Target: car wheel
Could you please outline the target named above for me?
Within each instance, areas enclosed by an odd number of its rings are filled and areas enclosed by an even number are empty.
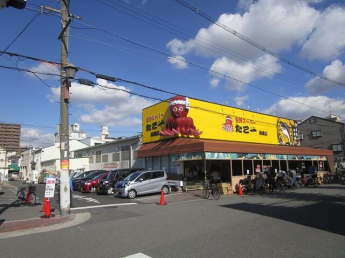
[[[163,192],[164,195],[169,194],[169,188],[167,186],[163,186],[162,188]]]
[[[136,191],[134,190],[130,190],[128,193],[128,198],[130,199],[134,199],[136,196]]]

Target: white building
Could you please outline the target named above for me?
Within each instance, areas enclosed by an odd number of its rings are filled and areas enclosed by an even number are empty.
[[[78,123],[73,123],[75,124],[70,125],[69,130],[69,140],[82,140],[86,138],[87,138],[87,134],[84,132],[80,131],[80,127]],[[58,125],[57,128],[57,133],[55,133],[55,143],[60,143],[60,133],[59,135],[60,129],[60,125]]]
[[[144,159],[137,158],[137,151],[142,144],[142,138],[141,134],[135,136],[124,138],[118,138],[114,141],[77,150],[75,150],[74,155],[75,158],[86,158],[88,161],[88,170],[95,170],[100,169],[109,170],[123,168],[145,168]]]
[[[7,153],[5,149],[0,147],[0,181],[8,181],[8,166]]]
[[[61,144],[57,143],[55,145],[47,147],[42,149],[41,156],[41,171],[44,170],[48,172],[52,172],[54,174],[58,174],[60,170],[60,145]],[[76,170],[78,169],[87,167],[87,160],[79,159],[74,159],[73,154],[75,150],[87,147],[87,145],[78,140],[70,140],[69,142],[70,156],[70,163],[69,165],[71,170]]]

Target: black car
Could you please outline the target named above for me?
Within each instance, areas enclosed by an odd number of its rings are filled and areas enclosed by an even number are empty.
[[[89,180],[95,177],[101,173],[106,172],[105,170],[92,170],[90,171],[86,171],[80,174],[76,177],[72,179],[73,190],[75,190],[80,191],[81,183],[82,180]]]
[[[113,194],[114,187],[117,181],[123,179],[134,172],[145,170],[142,168],[138,169],[139,168],[134,169],[123,169],[111,170],[106,178],[99,181],[96,192],[98,195],[101,194]]]

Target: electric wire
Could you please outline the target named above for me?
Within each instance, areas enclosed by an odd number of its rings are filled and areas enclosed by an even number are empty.
[[[174,0],[176,1],[189,9],[193,11],[197,14],[203,17],[219,27],[225,30],[244,41],[270,55],[290,65],[307,73],[316,77],[340,86],[345,86],[345,83],[340,82],[328,78],[315,72],[295,63],[281,56],[266,48],[246,37],[236,31],[232,29],[231,29],[223,24],[218,22],[208,15],[197,8],[193,6],[182,0]]]
[[[178,94],[178,93],[165,90],[150,86],[146,85],[136,82],[124,79],[112,77],[115,81],[118,81],[133,84],[142,87],[157,91],[173,95],[184,95],[182,94]],[[283,97],[286,99],[297,103],[308,107],[319,111],[323,113],[329,114],[327,112],[319,109],[303,103],[289,98],[287,97]],[[36,58],[31,58],[27,56],[23,56],[18,54],[9,53],[5,53],[11,55],[15,56],[19,56],[31,59],[38,61],[45,61],[45,62],[58,64],[58,63],[50,61],[48,61]],[[0,66],[1,67],[20,71],[31,72],[30,70],[21,68],[13,67],[6,67]],[[279,94],[273,93],[264,89],[261,88],[254,85],[251,86],[261,90],[266,91],[277,96],[282,96]],[[83,68],[80,68],[80,69],[89,73],[97,77],[97,73],[87,70]],[[156,100],[162,101],[162,99],[158,98],[153,98]],[[205,68],[199,65],[194,65],[199,66],[204,69],[208,70],[208,68]],[[42,73],[40,74],[50,75],[52,75],[48,73]],[[218,72],[213,71],[217,74]],[[162,51],[156,50],[157,51],[161,52]],[[187,96],[185,96],[189,98],[191,97]],[[192,62],[187,62],[190,63]],[[236,80],[238,79],[233,79]]]
[[[24,32],[36,19],[41,13],[39,13],[35,15],[27,24],[20,32],[13,40],[3,51],[4,52],[6,52],[14,43]],[[2,55],[2,53],[0,53],[0,58]]]
[[[246,66],[252,67],[253,69],[275,76],[280,79],[295,85],[304,89],[304,85],[305,81],[283,73],[259,62],[262,66],[266,66],[266,68],[257,68],[261,66],[255,63],[258,61],[253,62],[253,64],[248,63],[244,58],[238,57],[242,56],[249,60],[249,58],[225,47],[204,38],[198,35],[198,37],[189,42],[221,55],[224,55],[224,52],[229,54],[225,56],[231,59],[229,55],[235,55],[228,52],[229,51],[235,53],[236,61]],[[190,37],[191,31],[189,35],[173,28],[169,27],[171,25],[181,30],[188,31],[181,28],[180,27],[166,21],[137,8],[127,3],[117,0],[119,2],[137,10],[145,14],[155,18],[162,22],[156,21],[143,15],[120,5],[116,4],[109,0],[105,0],[108,2],[111,2],[112,4],[129,11],[139,15],[147,19],[160,25],[165,26],[184,35]],[[107,4],[102,1],[98,0],[93,0],[107,6],[141,21],[151,25],[162,30],[170,33],[181,38],[188,40],[187,38],[176,34],[176,33],[169,31],[144,20],[140,18],[134,16],[111,5]],[[324,92],[327,92],[335,98],[340,98],[339,94],[333,93],[331,88],[325,87],[319,87],[312,85],[308,87],[316,91],[321,90]],[[163,22],[169,24],[169,26],[162,23]],[[206,41],[198,40],[200,38]],[[237,59],[245,60],[246,61],[241,61]],[[220,46],[216,48],[214,45]],[[196,42],[201,42],[201,44]],[[218,52],[222,51],[223,53]],[[206,45],[210,47],[206,47]],[[211,49],[211,47],[215,49]]]
[[[207,71],[218,75],[232,80],[243,84],[256,89],[276,96],[293,102],[316,110],[323,113],[327,114],[329,113],[325,111],[314,107],[304,103],[290,98],[272,91],[265,89],[250,83],[248,83],[225,74],[223,74],[215,70],[210,69],[201,65],[182,59],[178,57],[173,57],[169,54],[165,52],[146,45],[129,39],[125,37],[119,35],[105,30],[92,25],[90,25],[84,22],[79,21],[75,21],[77,22],[90,27],[92,29],[100,31],[125,41],[136,45],[148,49],[166,56],[169,58],[174,58],[178,60]]]

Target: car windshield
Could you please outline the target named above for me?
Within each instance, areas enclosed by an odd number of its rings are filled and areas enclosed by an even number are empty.
[[[104,175],[104,173],[102,173],[93,178],[93,180],[97,180],[103,177]]]
[[[135,172],[133,173],[124,179],[126,181],[132,181],[138,177],[142,172]]]
[[[107,179],[113,179],[117,171],[116,170],[114,171],[109,172],[109,173],[107,177]]]
[[[86,179],[91,179],[98,175],[100,173],[98,172],[95,172],[91,173],[84,178]]]
[[[85,173],[82,173],[80,174],[73,178],[76,179],[83,178],[85,175]]]

